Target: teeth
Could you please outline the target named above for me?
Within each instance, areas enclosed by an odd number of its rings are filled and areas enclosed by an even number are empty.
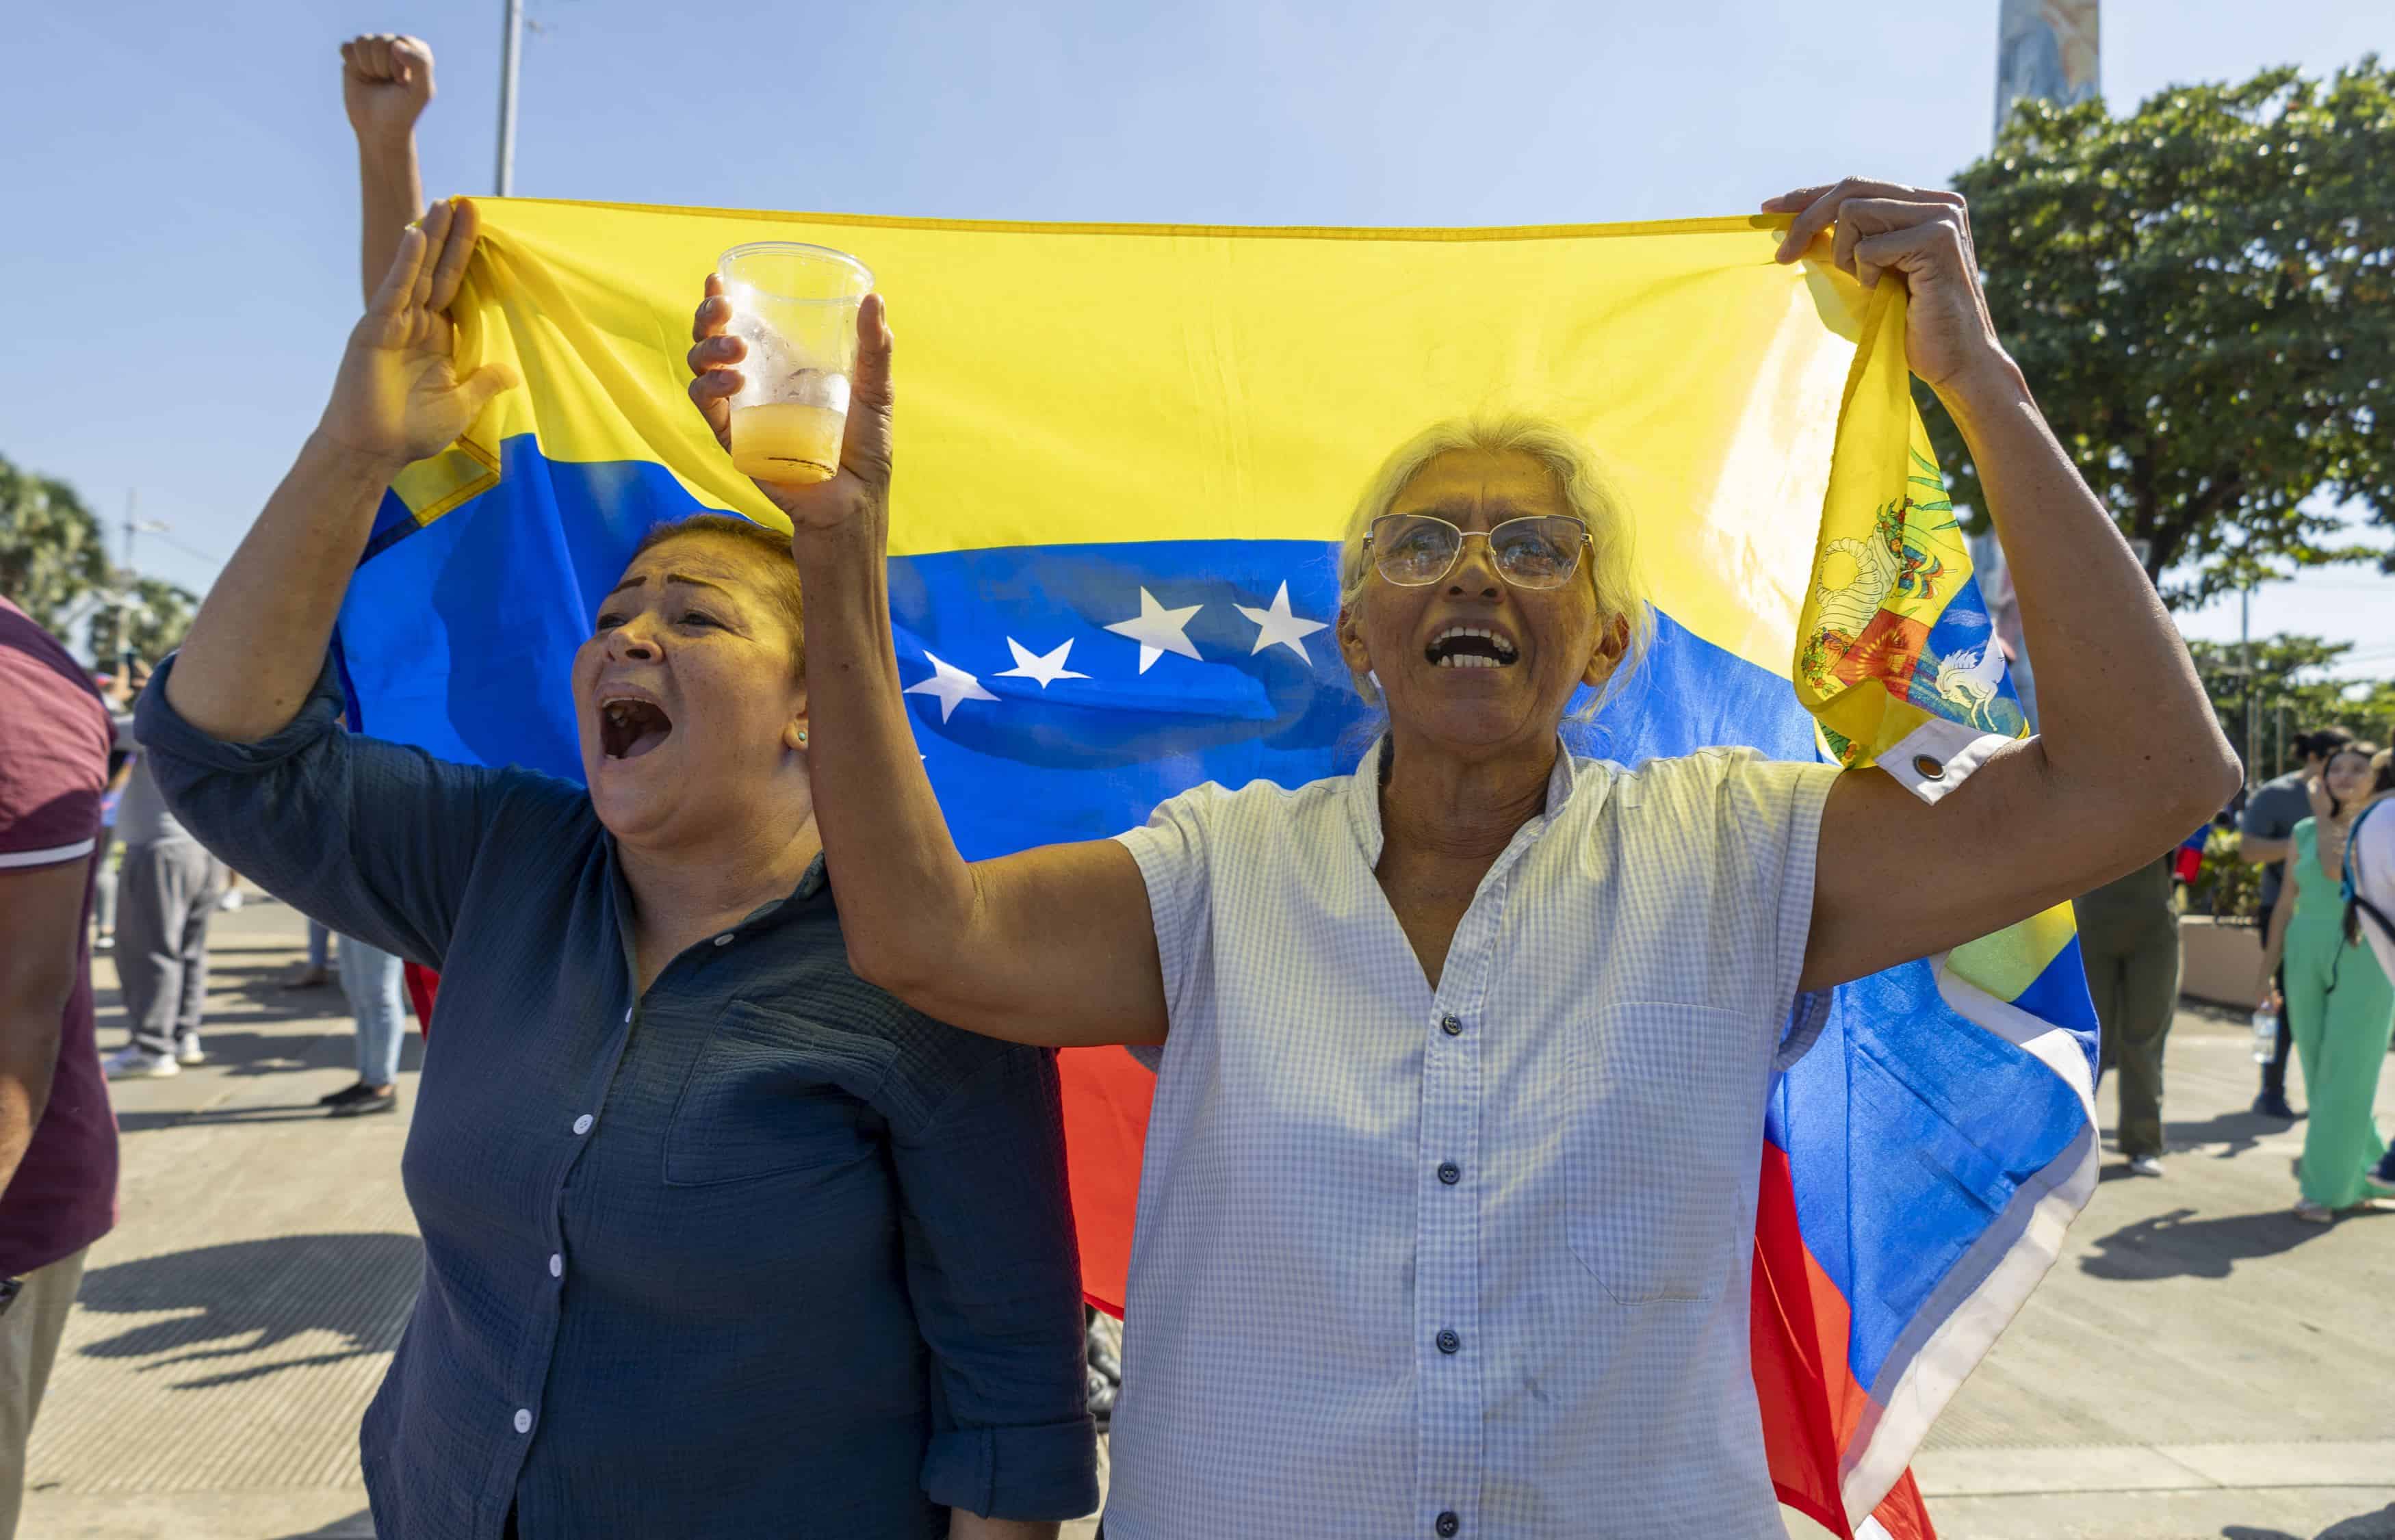
[[[1518,649],[1509,638],[1488,627],[1451,625],[1436,637],[1431,644],[1434,648],[1454,638],[1469,637],[1489,640],[1503,658],[1509,660],[1517,654]],[[1474,657],[1442,660],[1442,665],[1493,666],[1497,660]]]

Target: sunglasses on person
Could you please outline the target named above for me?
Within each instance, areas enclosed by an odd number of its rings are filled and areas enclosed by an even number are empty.
[[[1456,568],[1467,539],[1485,538],[1496,571],[1509,585],[1525,589],[1554,589],[1568,582],[1579,567],[1582,549],[1592,542],[1584,522],[1568,515],[1526,516],[1508,520],[1485,532],[1464,531],[1444,519],[1426,514],[1391,513],[1372,520],[1364,545],[1383,578],[1398,586],[1424,586],[1441,582]]]

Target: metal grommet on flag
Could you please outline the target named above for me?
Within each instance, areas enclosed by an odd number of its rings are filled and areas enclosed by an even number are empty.
[[[1916,755],[1912,761],[1912,768],[1927,781],[1939,781],[1944,778],[1945,767],[1942,762],[1927,755]]]

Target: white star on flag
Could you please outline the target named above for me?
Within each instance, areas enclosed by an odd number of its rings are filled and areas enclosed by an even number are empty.
[[[996,677],[1021,677],[1036,680],[1043,690],[1050,684],[1063,678],[1084,679],[1091,676],[1068,668],[1065,664],[1074,639],[1068,638],[1066,641],[1048,653],[1037,656],[1010,636],[1005,638],[1018,666],[1003,671]]]
[[[933,676],[906,688],[903,693],[922,693],[937,697],[940,701],[942,720],[944,725],[959,703],[965,700],[995,701],[999,698],[982,687],[973,676],[950,665],[926,651],[923,656],[934,666]]]
[[[1274,644],[1286,645],[1310,665],[1311,659],[1303,642],[1303,638],[1328,627],[1327,624],[1296,617],[1290,612],[1287,584],[1284,580],[1272,604],[1267,610],[1235,604],[1241,614],[1261,628],[1250,654],[1258,653]]]
[[[1140,643],[1138,673],[1145,674],[1165,652],[1171,652],[1202,662],[1202,657],[1183,632],[1188,621],[1203,605],[1169,609],[1160,606],[1145,586],[1140,588],[1141,612],[1136,618],[1104,627]]]

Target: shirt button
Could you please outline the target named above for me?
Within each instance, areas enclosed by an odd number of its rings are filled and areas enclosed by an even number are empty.
[[[1435,1533],[1444,1540],[1450,1540],[1460,1533],[1460,1519],[1453,1511],[1442,1511],[1435,1520]]]
[[[726,933],[714,938],[714,944],[719,948],[729,944],[734,940],[733,933]]]
[[[578,1116],[572,1125],[572,1132],[578,1136],[586,1134],[593,1125],[594,1120],[591,1114],[585,1113]]]
[[[515,1413],[513,1418],[513,1426],[518,1434],[528,1433],[532,1426],[533,1418],[529,1409],[519,1409]]]
[[[549,1270],[552,1278],[562,1278],[563,1267],[562,1254],[552,1254],[549,1260]]]
[[[1436,1339],[1436,1343],[1440,1352],[1452,1355],[1460,1350],[1461,1339],[1457,1333],[1450,1329],[1440,1331]]]
[[[1459,1035],[1462,1030],[1462,1024],[1459,1019],[1452,1015],[1444,1016],[1440,1022],[1441,1030],[1449,1035]]]
[[[1446,1185],[1454,1185],[1460,1181],[1462,1172],[1460,1166],[1451,1161],[1439,1165],[1436,1173],[1439,1180]]]

